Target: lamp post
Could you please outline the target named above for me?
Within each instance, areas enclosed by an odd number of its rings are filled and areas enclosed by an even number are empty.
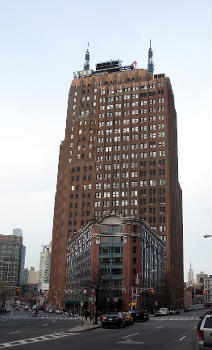
[[[151,310],[151,292],[152,294],[151,290],[154,290],[154,275],[155,269],[151,270],[149,272],[149,313]],[[153,283],[152,287],[150,284],[151,280],[151,274],[153,274]]]
[[[207,238],[208,238],[212,237],[212,234],[206,234],[202,237]],[[209,291],[209,301],[210,299],[210,289]],[[204,300],[206,296],[207,295],[204,295]]]

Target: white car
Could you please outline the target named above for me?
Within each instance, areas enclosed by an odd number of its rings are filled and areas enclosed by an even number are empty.
[[[159,310],[155,312],[155,317],[160,316],[170,315],[170,313],[168,309],[169,308],[160,308]]]
[[[197,344],[197,349],[208,349],[212,347],[212,315],[209,314],[204,317],[203,318],[199,328]]]

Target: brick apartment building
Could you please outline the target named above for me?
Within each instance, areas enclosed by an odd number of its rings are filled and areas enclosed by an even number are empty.
[[[152,51],[150,47],[149,54],[148,69],[137,69],[135,61],[131,66],[121,66],[120,61],[113,61],[97,64],[95,71],[91,70],[89,64],[89,51],[86,52],[86,62],[84,66],[84,70],[76,73],[70,87],[66,124],[65,137],[60,146],[60,151],[53,223],[52,256],[50,279],[50,301],[54,304],[56,291],[59,299],[63,301],[66,288],[66,245],[68,240],[75,237],[78,231],[92,220],[108,213],[125,217],[133,217],[145,220],[166,244],[164,267],[166,272],[167,296],[167,304],[172,305],[183,296],[183,240],[182,217],[182,195],[178,177],[177,123],[173,92],[170,79],[163,74],[153,74]]]
[[[91,310],[95,306],[92,297],[93,293],[95,299],[95,287],[99,287],[99,305],[101,309],[105,309],[113,307],[121,308],[126,311],[131,303],[138,308],[144,307],[146,308],[155,307],[155,303],[159,305],[163,290],[163,267],[165,244],[159,237],[143,220],[130,218],[123,218],[119,216],[113,216],[108,214],[100,218],[90,221],[83,229],[79,230],[76,236],[73,239],[69,238],[67,246],[67,280],[66,303],[71,305],[71,311],[77,311],[76,305],[84,305]],[[154,295],[151,295],[151,291],[154,291]]]

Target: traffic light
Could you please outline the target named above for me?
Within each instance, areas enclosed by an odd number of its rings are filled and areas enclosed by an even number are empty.
[[[20,288],[18,286],[16,289],[16,295],[19,295],[20,292]]]
[[[156,292],[154,291],[156,290],[152,289],[149,291],[153,294]]]
[[[202,293],[204,296],[206,293],[206,291],[204,289]]]

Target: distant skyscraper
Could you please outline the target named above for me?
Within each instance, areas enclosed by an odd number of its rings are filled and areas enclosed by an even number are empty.
[[[35,267],[30,267],[29,271],[28,272],[28,284],[38,284],[39,275],[39,271],[37,271],[36,272]]]
[[[19,228],[14,228],[13,231],[13,235],[19,236],[23,236],[23,230]]]
[[[191,264],[190,262],[190,267],[188,273],[188,285],[193,285],[194,283],[194,273],[192,267],[191,269]]]
[[[21,286],[24,282],[24,272],[25,252],[26,248],[23,245],[23,239],[21,236],[11,235],[0,235],[0,279],[5,285],[5,286],[11,290],[11,294],[15,293],[15,288]]]
[[[48,245],[43,245],[42,248],[43,248],[41,253],[40,254],[40,258],[39,275],[39,279],[38,283],[39,285],[39,289],[43,290],[45,289],[49,289],[49,281],[50,273],[51,255],[51,243]]]
[[[181,188],[178,179],[177,122],[173,93],[170,79],[163,74],[153,75],[154,66],[152,58],[153,52],[150,46],[148,57],[148,69],[136,69],[136,62],[128,66],[122,66],[119,60],[96,64],[96,71],[90,70],[89,51],[86,52],[86,62],[83,70],[74,74],[69,94],[65,139],[61,142],[55,202],[52,243],[52,256],[50,280],[50,298],[54,299],[54,293],[63,293],[66,289],[66,246],[68,238],[74,238],[78,230],[82,228],[92,219],[108,213],[125,217],[143,218],[157,233],[166,244],[166,260],[164,266],[166,271],[167,293],[167,304],[174,305],[175,301],[183,298],[183,241]],[[65,297],[61,294],[61,300]]]

